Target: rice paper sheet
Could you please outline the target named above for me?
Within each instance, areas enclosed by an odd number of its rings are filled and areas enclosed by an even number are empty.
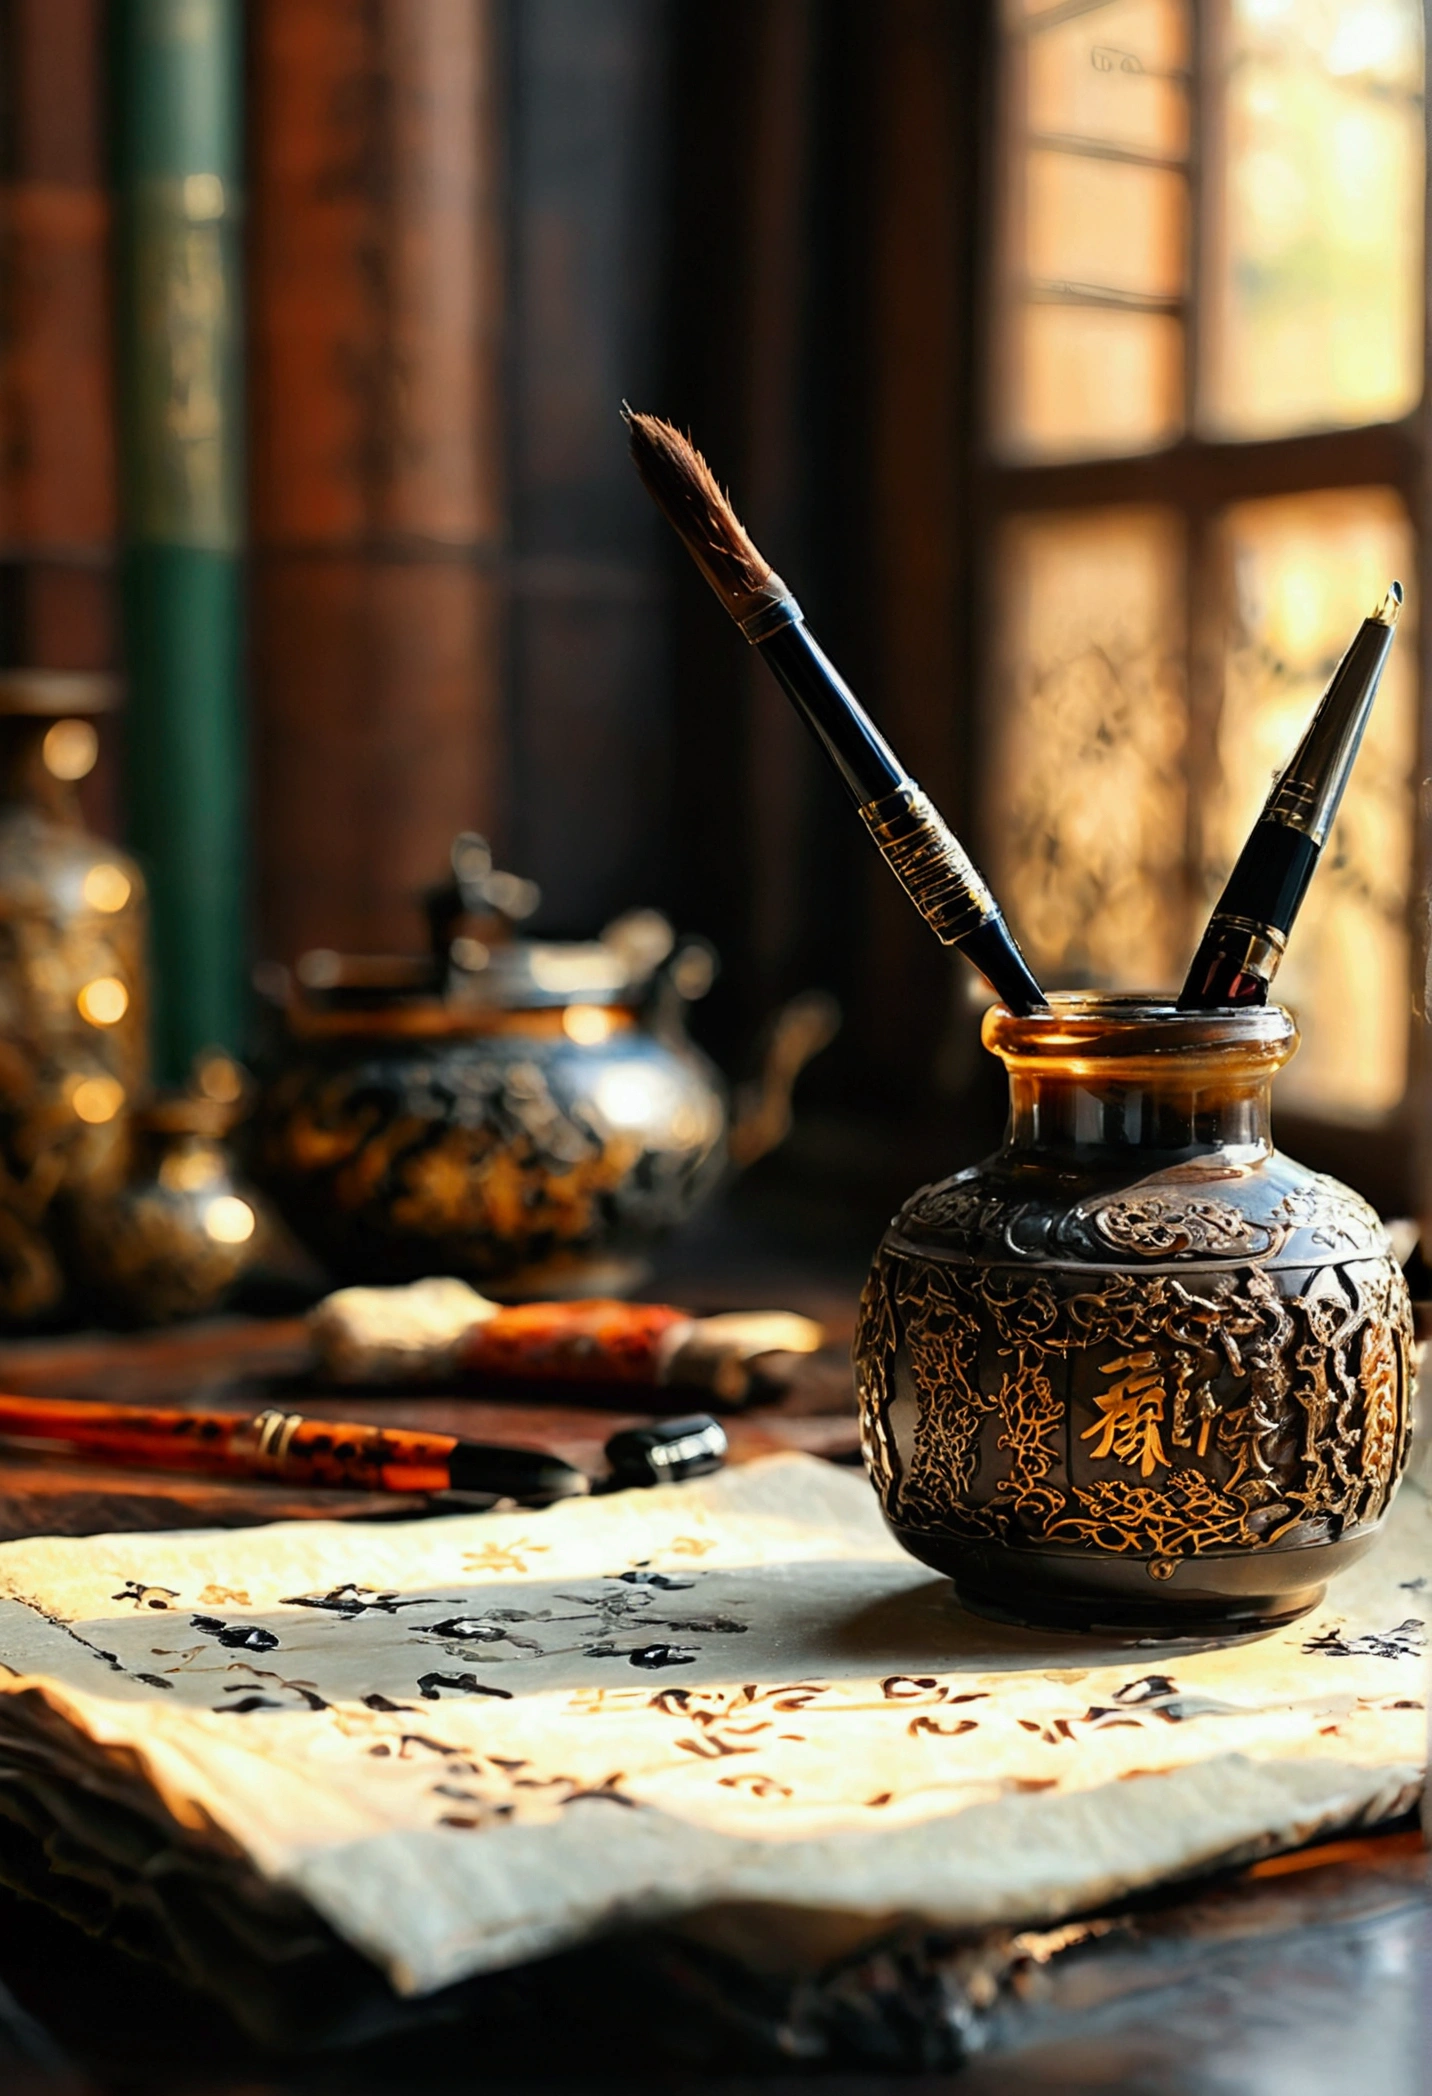
[[[696,1483],[563,1503],[549,1510],[376,1525],[295,1522],[258,1530],[37,1540],[0,1545],[0,1757],[30,1782],[94,1787],[158,1818],[176,1846],[296,1891],[408,1994],[577,1942],[596,1931],[738,1901],[955,1927],[1048,1921],[1174,1876],[1407,1809],[1423,1770],[1428,1502],[1408,1486],[1375,1552],[1335,1584],[1323,1609],[1282,1632],[1230,1646],[1164,1647],[1005,1629],[961,1612],[947,1583],[907,1557],[886,1534],[865,1479],[798,1455],[779,1455]]]

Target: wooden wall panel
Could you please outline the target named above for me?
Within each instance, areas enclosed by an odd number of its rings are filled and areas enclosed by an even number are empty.
[[[412,898],[441,874],[445,847],[457,829],[488,824],[495,813],[487,755],[499,738],[498,723],[476,703],[493,695],[493,677],[481,673],[500,653],[498,593],[491,581],[458,562],[401,563],[360,554],[294,555],[265,561],[258,571],[252,670],[263,756],[258,905],[267,953],[288,956],[319,943],[357,952],[412,950],[422,939]]]
[[[105,187],[100,0],[6,0],[0,12],[0,66],[8,73],[3,178],[0,182],[0,541],[7,556],[80,562],[106,556],[116,533],[116,476],[110,357],[109,202]]]
[[[823,12],[807,0],[737,0],[731,5],[698,4],[681,10],[672,98],[673,154],[669,355],[660,410],[695,434],[758,543],[798,594],[818,627],[828,601],[815,508],[821,484],[812,337],[819,326],[818,225],[832,201],[821,194],[817,147]],[[709,1018],[723,1053],[738,1057],[778,999],[815,979],[847,837],[826,832],[823,818],[842,815],[843,790],[826,773],[784,696],[673,547],[677,611],[673,708],[677,753],[672,877],[688,918],[714,937],[726,963]]]
[[[589,934],[622,908],[666,900],[664,873],[670,818],[670,716],[662,528],[629,463],[619,404],[652,399],[660,348],[667,35],[673,11],[665,0],[521,0],[509,10],[510,307],[508,342],[511,510],[509,708],[514,787],[509,834],[514,865],[543,886],[542,928]]]
[[[111,207],[106,187],[102,0],[0,0],[0,662],[83,671],[113,671],[119,648],[115,554],[117,484],[112,363]],[[108,835],[121,829],[116,722],[103,721],[101,763],[82,787],[87,819]]]
[[[930,1],[693,0],[680,10],[675,87],[668,412],[693,426],[766,553],[798,592],[813,627],[897,751],[978,848],[972,777],[975,548],[969,534],[978,244],[979,109],[989,8]],[[845,1033],[808,1079],[808,1094],[882,1122],[933,1127],[937,1091],[966,1087],[975,1067],[966,969],[936,946],[868,845],[838,784],[807,748],[769,682],[722,624],[700,583],[678,572],[674,706],[679,754],[674,872],[729,960],[718,1002],[723,1044],[736,1049],[774,997],[811,981],[834,988],[846,1009]]]
[[[973,555],[968,530],[974,321],[979,9],[953,10],[942,0],[886,0],[871,49],[869,125],[870,209],[866,289],[869,338],[868,559],[876,690],[882,723],[903,761],[977,853],[980,811],[968,760],[973,738]],[[867,1049],[889,1085],[927,1089],[942,1046],[969,1049],[974,1014],[968,965],[939,951],[882,866],[871,866],[867,883],[870,932]]]
[[[441,873],[453,830],[501,823],[504,769],[500,565],[505,518],[498,42],[493,0],[256,0],[251,9],[251,389],[252,670],[259,950],[285,960],[310,944],[369,950],[412,948],[422,937],[415,892]]]

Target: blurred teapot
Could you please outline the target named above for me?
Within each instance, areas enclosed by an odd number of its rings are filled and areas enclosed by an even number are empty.
[[[496,869],[484,839],[464,832],[451,851],[452,878],[427,898],[433,950],[422,958],[305,953],[294,971],[264,971],[259,985],[282,1010],[284,1045],[261,1098],[256,1125],[255,1168],[295,1232],[341,1281],[400,1281],[435,1273],[460,1275],[506,1297],[620,1293],[642,1282],[652,1245],[694,1211],[733,1165],[743,1169],[789,1131],[791,1089],[802,1066],[835,1035],[840,1015],[832,997],[812,991],[789,1002],[773,1021],[761,1079],[738,1096],[733,1117],[722,1077],[686,1035],[684,1007],[711,987],[717,959],[704,940],[679,940],[657,911],[632,910],[590,941],[536,940],[517,931],[541,900],[533,883]]]

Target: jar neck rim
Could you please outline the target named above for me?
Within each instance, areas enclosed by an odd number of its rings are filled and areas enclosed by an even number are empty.
[[[1190,1073],[1192,1066],[1205,1061],[1272,1074],[1294,1054],[1299,1038],[1296,1020],[1284,1007],[1273,1005],[1184,1012],[1164,998],[1141,993],[1103,994],[1054,992],[1046,1010],[1016,1017],[1001,1005],[986,1011],[982,1027],[983,1044],[1012,1071],[1078,1074],[1099,1069],[1131,1080]]]

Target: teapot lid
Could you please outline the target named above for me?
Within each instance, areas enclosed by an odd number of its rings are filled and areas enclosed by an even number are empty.
[[[669,920],[656,909],[635,908],[610,921],[596,939],[565,940],[524,937],[517,928],[539,908],[542,893],[534,882],[495,868],[487,841],[473,831],[457,837],[450,853],[451,877],[424,896],[432,943],[427,956],[361,956],[320,948],[301,954],[295,968],[296,986],[274,970],[273,990],[286,996],[291,1009],[354,1013],[437,1005],[450,1025],[461,1025],[462,1015],[561,1007],[573,1004],[632,1005],[642,1001],[663,969],[684,1000],[703,996],[715,977],[715,953],[703,939],[678,940]]]

